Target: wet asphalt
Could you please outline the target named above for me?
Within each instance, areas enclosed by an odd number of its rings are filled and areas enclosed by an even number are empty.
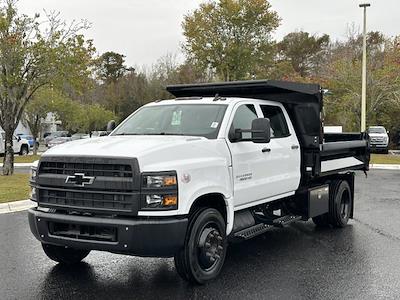
[[[225,266],[219,278],[204,286],[194,286],[183,281],[176,273],[172,259],[142,258],[124,256],[94,251],[77,267],[62,267],[49,260],[44,254],[39,243],[30,233],[25,212],[0,215],[0,299],[400,299],[400,172],[372,170],[367,178],[362,174],[357,174],[356,183],[355,217],[345,229],[317,229],[312,222],[297,223],[283,229],[273,230],[249,241],[230,245]]]

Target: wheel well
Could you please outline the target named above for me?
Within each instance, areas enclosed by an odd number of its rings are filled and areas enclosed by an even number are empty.
[[[227,220],[227,213],[225,201],[223,195],[218,193],[211,193],[209,194],[203,195],[196,199],[192,205],[190,210],[189,215],[191,215],[197,211],[198,209],[206,207],[209,208],[214,208],[218,210],[221,214],[226,222]]]

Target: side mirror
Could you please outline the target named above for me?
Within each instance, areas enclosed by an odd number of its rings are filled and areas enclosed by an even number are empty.
[[[107,125],[107,131],[109,132],[113,131],[116,127],[116,122],[114,120],[110,120]]]
[[[257,118],[252,121],[251,136],[251,140],[255,143],[269,143],[271,138],[270,133],[271,135],[270,128],[270,120],[267,118]]]

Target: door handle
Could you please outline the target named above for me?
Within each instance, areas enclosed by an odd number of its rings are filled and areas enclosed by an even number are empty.
[[[292,149],[294,150],[299,148],[299,146],[297,145],[292,145],[291,148]]]
[[[271,149],[266,147],[261,150],[263,153],[267,152],[271,152]]]

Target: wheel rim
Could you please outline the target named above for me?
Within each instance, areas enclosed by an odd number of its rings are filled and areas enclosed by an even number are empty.
[[[218,227],[214,224],[206,224],[200,232],[198,243],[198,261],[201,268],[205,271],[209,271],[216,267],[219,263],[223,254],[224,248],[223,238]]]
[[[342,219],[344,219],[348,218],[350,209],[350,196],[348,192],[349,191],[343,191],[341,198],[340,207],[340,215]]]

